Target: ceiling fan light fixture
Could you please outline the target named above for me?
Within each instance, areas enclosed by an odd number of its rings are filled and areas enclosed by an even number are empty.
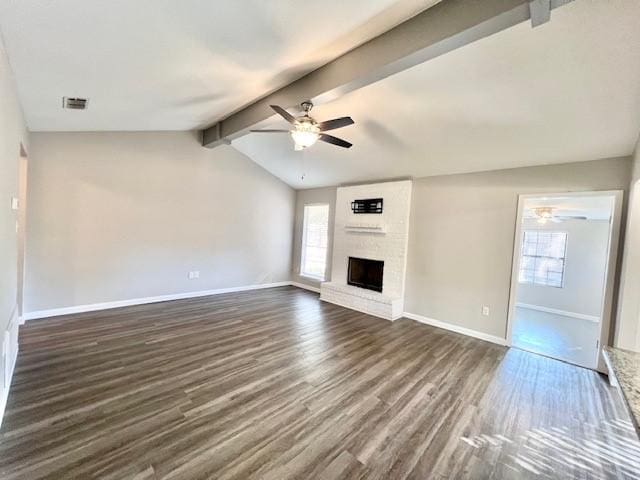
[[[552,207],[536,207],[535,209],[534,207],[534,212],[535,216],[541,219],[549,219],[553,217],[554,212],[554,208]]]
[[[294,150],[300,151],[313,145],[319,141],[347,149],[353,146],[350,142],[324,132],[333,130],[354,124],[353,118],[347,116],[336,118],[318,123],[308,114],[313,106],[309,100],[301,104],[304,114],[298,117],[295,117],[283,108],[277,105],[269,105],[275,112],[292,126],[290,130],[276,129],[270,129],[250,130],[251,132],[268,133],[289,133],[294,141]]]
[[[320,132],[318,127],[314,123],[308,122],[301,122],[296,124],[294,129],[290,132],[294,142],[296,150],[301,150],[311,146],[316,143],[319,138]]]

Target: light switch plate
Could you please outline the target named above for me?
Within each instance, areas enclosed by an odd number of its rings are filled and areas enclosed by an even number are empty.
[[[11,200],[11,209],[17,211],[19,208],[19,199],[15,197],[12,197]]]

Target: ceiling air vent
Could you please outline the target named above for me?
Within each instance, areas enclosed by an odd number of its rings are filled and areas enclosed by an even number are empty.
[[[63,97],[63,108],[68,109],[83,110],[87,108],[88,103],[88,99],[84,98],[72,97]]]

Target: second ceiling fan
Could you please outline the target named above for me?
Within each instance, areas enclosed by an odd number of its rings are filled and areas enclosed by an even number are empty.
[[[293,116],[283,108],[277,105],[271,105],[272,109],[293,126],[290,130],[278,129],[251,130],[251,132],[266,133],[289,133],[294,141],[295,150],[302,150],[314,144],[319,140],[328,143],[345,148],[350,148],[352,144],[340,138],[323,133],[324,132],[355,124],[351,117],[342,117],[322,122],[316,122],[309,114],[314,104],[308,100],[300,104],[304,114],[298,117]]]
[[[541,207],[535,207],[531,208],[531,213],[527,216],[530,218],[535,218],[539,224],[545,224],[549,221],[556,223],[560,223],[567,220],[587,220],[588,217],[581,215],[557,215],[556,211],[556,207],[550,207],[545,206]]]

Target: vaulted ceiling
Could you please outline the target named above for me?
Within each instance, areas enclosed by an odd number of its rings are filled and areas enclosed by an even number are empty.
[[[295,187],[302,188],[407,176],[415,177],[588,160],[631,155],[640,130],[640,2],[636,0],[576,1],[553,11],[551,21],[534,29],[526,22],[419,65],[314,109],[313,113],[320,120],[350,114],[357,124],[334,132],[354,144],[350,151],[320,143],[302,152],[293,151],[291,139],[285,134],[250,134],[234,141],[233,145],[265,168]],[[274,117],[259,126],[281,128],[285,122]]]
[[[350,114],[357,123],[334,133],[354,143],[350,151],[320,143],[302,152],[295,152],[289,135],[250,134],[233,141],[233,146],[296,189],[397,177],[436,175],[624,156],[632,152],[640,130],[640,6],[639,0],[576,0],[554,11],[550,22],[533,29],[528,21],[436,58],[314,108],[313,115],[320,120]],[[206,126],[435,4],[438,0],[363,0],[311,2],[288,0],[231,2],[223,0],[135,0],[88,1],[0,0],[0,25],[29,127],[33,131],[186,130]],[[60,101],[64,95],[90,97],[89,110],[81,112],[62,110]],[[284,128],[284,122],[275,115],[255,128]]]
[[[438,0],[351,0],[347,1],[251,0],[64,0],[0,0],[0,27],[16,79],[28,126],[33,131],[159,130],[188,130],[205,126],[261,96],[286,84],[434,4]],[[62,110],[62,96],[90,97],[89,109],[81,113]]]

